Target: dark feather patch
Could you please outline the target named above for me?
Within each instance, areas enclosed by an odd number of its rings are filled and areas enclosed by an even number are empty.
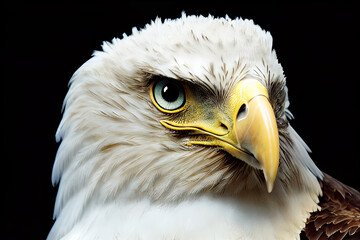
[[[301,236],[301,239],[318,240],[322,239],[339,240],[360,240],[360,193],[354,189],[341,183],[335,179],[324,173],[323,181],[320,181],[324,195],[320,199],[320,204],[321,210],[316,212],[312,213]]]

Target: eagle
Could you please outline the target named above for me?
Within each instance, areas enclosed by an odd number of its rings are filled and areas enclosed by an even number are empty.
[[[189,16],[184,13],[177,19],[156,19],[142,29],[133,28],[131,34],[102,43],[102,51],[95,51],[92,57],[77,70],[71,78],[69,90],[64,101],[63,116],[56,134],[57,141],[61,141],[56,157],[52,174],[53,185],[59,184],[54,211],[55,222],[47,239],[167,239],[175,240],[188,239],[290,240],[295,239],[360,239],[360,193],[345,185],[318,169],[309,155],[310,149],[289,123],[293,116],[290,111],[286,78],[272,46],[272,36],[249,19],[206,16]]]

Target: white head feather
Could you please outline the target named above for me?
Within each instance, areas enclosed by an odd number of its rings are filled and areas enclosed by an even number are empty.
[[[184,146],[183,140],[175,137],[158,122],[164,116],[152,104],[149,95],[148,79],[152,76],[159,75],[177,79],[184,79],[205,85],[215,93],[222,93],[244,78],[256,78],[268,88],[270,98],[277,102],[275,111],[279,126],[281,157],[278,175],[272,196],[278,195],[281,202],[290,192],[303,191],[308,193],[313,202],[317,202],[317,197],[321,191],[316,179],[323,176],[307,153],[309,149],[288,123],[289,106],[283,70],[272,47],[272,38],[269,32],[264,31],[250,20],[222,18],[187,16],[183,15],[180,19],[162,21],[157,19],[140,31],[134,28],[132,35],[104,43],[102,52],[98,52],[76,72],[70,82],[71,86],[65,100],[65,111],[56,136],[58,141],[62,140],[55,161],[52,180],[54,184],[60,182],[54,214],[57,220],[48,238],[57,238],[64,235],[74,227],[75,223],[85,216],[90,206],[116,201],[121,197],[142,198],[163,202],[176,202],[200,196],[204,194],[238,194],[244,191],[261,191],[265,189],[263,183],[254,170],[243,164],[242,169],[252,179],[246,182],[242,181],[246,176],[239,176],[239,171],[234,171],[232,164],[226,164],[227,154],[212,148]],[[309,203],[310,209],[317,206]]]

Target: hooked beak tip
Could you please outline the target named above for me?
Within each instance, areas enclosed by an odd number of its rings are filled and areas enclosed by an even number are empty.
[[[268,193],[271,193],[273,191],[275,178],[271,177],[268,177],[266,173],[264,175],[265,177],[266,185]]]

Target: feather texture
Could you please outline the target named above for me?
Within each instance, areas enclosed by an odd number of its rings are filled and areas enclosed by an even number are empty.
[[[360,239],[360,193],[354,189],[345,185],[325,173],[321,183],[323,195],[320,199],[319,205],[321,210],[314,212],[308,220],[304,230],[306,237],[303,236],[304,239],[315,240],[327,239],[336,240],[345,240]]]

